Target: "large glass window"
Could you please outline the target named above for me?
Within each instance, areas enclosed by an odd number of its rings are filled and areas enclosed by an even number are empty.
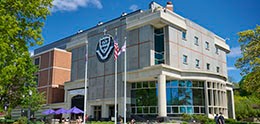
[[[204,89],[204,81],[179,80],[172,80],[166,82],[166,91],[167,113],[169,114],[190,113],[204,113],[205,105],[205,101],[204,96],[205,98]],[[157,104],[158,100],[158,93],[157,86],[155,81],[151,81],[153,82],[140,82],[134,83],[132,84],[131,97],[132,109],[131,109],[133,114],[157,114],[158,112]]]
[[[163,28],[159,28],[161,29],[155,29],[154,31],[154,35],[155,45],[154,43],[155,49],[155,64],[159,64],[164,63],[164,35]]]

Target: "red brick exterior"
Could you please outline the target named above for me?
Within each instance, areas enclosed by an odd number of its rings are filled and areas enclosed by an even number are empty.
[[[38,81],[38,91],[40,92],[44,92],[46,99],[46,104],[64,102],[64,82],[70,81],[71,60],[71,53],[63,50],[54,49],[49,51],[41,53],[33,57],[35,58],[33,59],[40,58],[40,62],[38,76],[39,74]]]

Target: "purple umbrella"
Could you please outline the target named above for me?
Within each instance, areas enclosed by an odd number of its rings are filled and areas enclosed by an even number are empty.
[[[44,111],[43,110],[42,114],[48,115],[56,113],[55,112],[55,111],[51,109],[48,109]]]
[[[67,110],[63,108],[61,108],[57,110],[56,109],[55,114],[63,114],[67,113]]]
[[[85,113],[83,111],[76,107],[75,107],[71,108],[71,109],[66,112],[68,113],[75,113],[73,114]]]

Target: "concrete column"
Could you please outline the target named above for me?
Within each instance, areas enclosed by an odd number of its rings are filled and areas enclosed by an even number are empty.
[[[167,108],[166,95],[166,76],[162,74],[160,76],[159,74],[158,81],[158,116],[161,117],[166,117],[167,115],[166,106]]]
[[[232,113],[233,117],[231,118],[235,119],[235,111],[234,98],[233,90],[231,90],[231,95],[232,109]]]
[[[214,106],[214,94],[213,96],[214,90],[212,88],[210,92],[211,92],[210,96],[211,94],[211,106]]]
[[[208,95],[208,90],[207,81],[205,81],[204,84],[204,91],[205,95],[204,93],[205,99],[205,113],[208,117],[209,113],[209,108]]]

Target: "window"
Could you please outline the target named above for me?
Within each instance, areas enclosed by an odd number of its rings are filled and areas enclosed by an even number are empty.
[[[219,73],[220,69],[221,68],[217,66],[216,69],[217,73]]]
[[[216,46],[216,50],[215,53],[218,54],[219,54],[219,50]]]
[[[211,64],[207,63],[207,70],[210,70],[210,65]]]
[[[154,37],[155,43],[154,41],[155,51],[155,56],[154,54],[155,58],[155,64],[159,64],[164,63],[164,33],[163,28],[159,28],[161,29],[155,29],[154,32]]]
[[[40,58],[35,58],[34,61],[34,65],[35,65],[39,66],[40,62]]]
[[[195,36],[194,39],[194,44],[198,46],[199,45],[198,42],[198,37]]]
[[[200,60],[196,59],[196,68],[199,68],[199,61]]]
[[[187,64],[187,56],[185,55],[183,55],[183,63],[186,64]]]
[[[186,41],[186,31],[182,31],[182,39],[185,39]]]
[[[205,43],[205,47],[208,51],[209,49],[209,42],[206,41]]]

